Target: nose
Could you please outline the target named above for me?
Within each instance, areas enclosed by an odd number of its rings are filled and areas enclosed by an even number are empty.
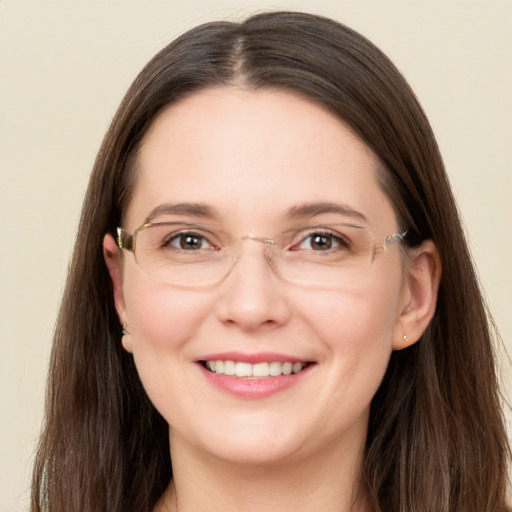
[[[236,262],[230,273],[222,282],[219,287],[219,296],[216,307],[218,316],[221,321],[227,324],[235,325],[245,331],[252,331],[261,328],[270,328],[284,325],[290,317],[290,310],[285,292],[287,286],[273,271],[270,260],[265,253],[265,247],[256,242],[268,243],[267,239],[261,239],[254,237],[247,237],[251,239],[243,242],[242,249]]]

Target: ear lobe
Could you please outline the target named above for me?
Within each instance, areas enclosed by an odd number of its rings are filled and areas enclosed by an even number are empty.
[[[431,240],[427,240],[412,252],[411,259],[406,270],[404,297],[404,306],[396,325],[392,345],[394,350],[400,350],[409,346],[418,341],[433,317],[435,312],[438,292],[442,269],[439,253],[436,246]]]
[[[120,321],[123,326],[126,326],[127,322],[127,318],[122,286],[122,269],[121,252],[111,234],[106,234],[103,241],[103,251],[105,262],[109,272],[112,283],[116,310]]]

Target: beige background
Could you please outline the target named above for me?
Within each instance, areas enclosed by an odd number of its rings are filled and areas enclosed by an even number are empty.
[[[202,21],[229,17],[235,19],[258,10],[281,8],[298,9],[331,16],[361,31],[389,54],[414,87],[436,132],[465,222],[488,300],[509,351],[512,344],[512,59],[512,0],[372,1],[307,0],[303,1],[184,0],[163,2],[147,1],[50,1],[0,0],[0,395],[0,512],[15,512],[27,509],[30,466],[42,413],[45,376],[54,321],[88,175],[103,134],[126,88],[144,63],[173,37]],[[511,373],[507,362],[504,373]]]

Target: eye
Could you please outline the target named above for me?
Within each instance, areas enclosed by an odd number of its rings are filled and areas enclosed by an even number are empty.
[[[189,251],[195,251],[205,249],[215,248],[215,246],[209,242],[207,238],[198,233],[192,232],[181,232],[170,235],[165,242],[164,246],[171,247],[182,250]]]
[[[292,247],[292,250],[301,250],[326,251],[342,247],[346,247],[349,245],[339,236],[337,236],[330,232],[314,232],[309,234],[298,243]]]

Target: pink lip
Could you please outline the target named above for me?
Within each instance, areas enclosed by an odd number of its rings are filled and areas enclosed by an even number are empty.
[[[289,362],[294,363],[298,362],[303,363],[310,362],[310,361],[285,354],[268,352],[259,352],[254,354],[238,352],[225,352],[221,353],[207,354],[196,361],[213,361],[220,360],[224,361],[228,360],[238,362],[245,362],[254,364],[274,361],[284,363]]]
[[[220,391],[227,393],[241,399],[263,399],[284,391],[297,384],[305,377],[309,374],[311,369],[316,365],[310,361],[282,354],[270,353],[244,354],[237,352],[210,354],[197,361],[197,365],[207,381]],[[299,373],[274,377],[260,378],[242,378],[213,373],[206,368],[202,362],[214,360],[247,362],[253,364],[270,361],[311,363]]]

